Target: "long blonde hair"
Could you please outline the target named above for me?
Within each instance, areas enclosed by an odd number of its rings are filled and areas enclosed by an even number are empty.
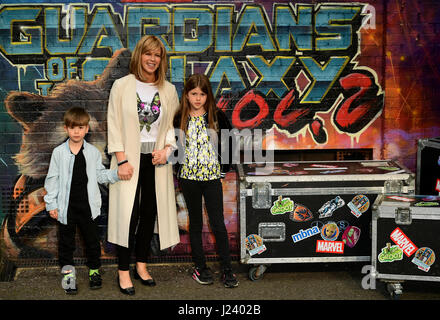
[[[153,35],[146,35],[141,38],[137,43],[133,52],[132,55],[129,68],[130,73],[134,74],[136,78],[142,81],[147,81],[143,75],[143,71],[141,61],[142,54],[146,53],[153,50],[160,49],[161,53],[161,61],[159,66],[155,73],[156,77],[155,85],[160,86],[163,84],[166,79],[166,73],[168,65],[167,62],[167,53],[164,45],[161,40],[157,37]]]

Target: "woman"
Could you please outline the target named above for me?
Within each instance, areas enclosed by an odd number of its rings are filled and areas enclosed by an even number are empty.
[[[175,112],[179,106],[178,96],[174,85],[165,80],[167,67],[166,50],[160,39],[154,36],[145,36],[137,43],[131,58],[129,75],[115,81],[110,93],[107,118],[108,128],[108,151],[112,156],[111,168],[118,166],[118,174],[121,181],[112,185],[109,190],[108,241],[117,245],[118,263],[118,283],[121,292],[132,296],[135,292],[129,273],[129,265],[132,248],[135,252],[136,264],[133,275],[145,285],[154,286],[155,282],[147,271],[146,262],[155,225],[156,217],[161,250],[179,243],[175,196],[171,164],[166,164],[169,155],[175,145],[172,122]]]

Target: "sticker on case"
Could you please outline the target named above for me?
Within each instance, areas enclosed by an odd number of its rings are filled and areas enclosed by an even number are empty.
[[[380,263],[398,261],[403,259],[403,251],[399,246],[395,245],[391,246],[391,243],[387,243],[385,248],[381,248],[381,253],[378,255],[378,259]]]
[[[289,198],[284,198],[280,195],[277,200],[273,203],[273,205],[270,210],[271,214],[274,215],[284,214],[288,212],[292,212],[294,208],[294,202]]]
[[[319,215],[319,218],[326,218],[332,216],[335,210],[344,206],[345,202],[340,196],[336,196],[335,198],[331,200],[326,202],[318,211]]]
[[[320,233],[320,231],[318,227],[317,226],[303,230],[302,229],[297,233],[292,235],[292,239],[294,243],[296,243],[305,239],[313,236]]]
[[[416,252],[418,248],[417,248],[411,240],[405,235],[401,229],[397,227],[390,235],[391,240],[402,249],[406,256],[409,257],[414,253]]]
[[[326,253],[343,254],[344,252],[344,242],[340,241],[329,241],[317,240],[316,248],[316,252],[321,253]]]
[[[427,247],[421,247],[423,248],[419,248],[415,254],[414,258],[412,259],[412,263],[416,264],[421,271],[427,272],[429,271],[431,266],[435,261],[435,255],[433,250]]]
[[[411,198],[399,196],[394,196],[394,195],[392,196],[386,196],[386,198],[394,200],[407,202],[411,202],[414,200]]]
[[[351,210],[352,214],[359,218],[362,214],[368,210],[370,203],[369,198],[364,195],[356,195],[347,205]]]
[[[344,243],[351,248],[353,248],[357,243],[360,237],[361,231],[358,227],[352,226],[350,226],[346,228],[341,238]]]
[[[321,236],[323,240],[330,241],[334,241],[338,238],[339,234],[339,229],[336,223],[334,222],[327,222],[329,223],[325,224],[321,230]]]
[[[287,168],[296,167],[298,166],[298,163],[285,163],[284,162],[283,167],[289,167]]]
[[[429,201],[420,201],[422,202],[415,203],[414,206],[417,207],[436,207],[440,205],[439,202]]]
[[[313,217],[313,215],[311,211],[306,207],[300,204],[296,204],[293,211],[289,214],[289,218],[293,221],[298,222],[303,222],[311,220]]]
[[[259,236],[255,234],[250,234],[252,235],[247,236],[245,242],[246,249],[248,250],[250,255],[252,256],[256,254],[260,254],[265,251],[266,251],[266,247],[263,243],[263,239]]]
[[[387,171],[396,171],[400,169],[401,168],[390,166],[381,166],[377,168]]]

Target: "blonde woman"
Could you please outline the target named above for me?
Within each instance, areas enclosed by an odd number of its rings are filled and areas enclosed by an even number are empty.
[[[123,294],[133,295],[135,291],[129,272],[130,259],[133,249],[136,257],[134,276],[145,285],[154,286],[155,282],[147,270],[146,263],[156,222],[159,235],[160,248],[164,249],[174,245],[180,241],[178,229],[175,196],[171,164],[167,164],[167,159],[175,145],[175,140],[172,129],[173,117],[179,106],[178,95],[174,86],[165,79],[167,67],[166,49],[158,37],[149,35],[141,38],[134,49],[130,64],[130,74],[115,81],[110,93],[107,118],[108,130],[108,151],[112,156],[111,168],[117,167],[121,181],[110,186],[109,195],[108,241],[117,245],[118,263],[118,282],[120,290]]]

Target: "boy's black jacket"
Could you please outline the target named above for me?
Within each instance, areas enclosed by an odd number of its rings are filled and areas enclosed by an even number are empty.
[[[232,127],[229,120],[224,112],[216,107],[217,123],[218,123],[217,138],[217,152],[218,158],[221,168],[221,178],[223,178],[227,172],[231,170],[232,156],[233,156],[232,139],[230,131]],[[181,113],[179,110],[175,115],[173,124],[175,129],[175,134],[178,148],[175,152],[175,157],[178,151],[185,152],[185,139],[181,139],[179,136],[180,121],[181,117]],[[222,130],[227,129],[228,136],[228,140],[221,144],[221,134]],[[180,162],[174,163],[176,172],[178,177],[179,177],[180,170],[182,165],[182,161],[178,161]],[[207,111],[204,115],[205,123],[208,124]],[[183,160],[185,158],[179,157]],[[227,155],[227,159],[223,159],[226,157]],[[229,150],[224,149],[228,148]]]

